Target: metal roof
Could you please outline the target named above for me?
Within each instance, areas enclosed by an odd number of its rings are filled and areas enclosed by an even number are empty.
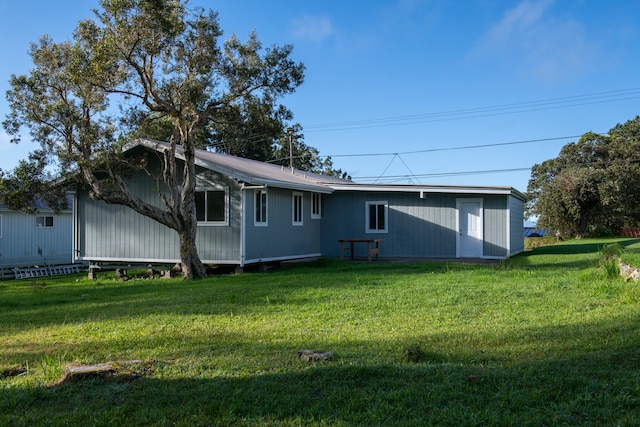
[[[195,163],[199,166],[231,177],[243,183],[251,185],[267,186],[311,191],[323,193],[330,193],[334,191],[395,192],[412,192],[419,193],[422,198],[426,194],[433,193],[478,194],[488,194],[511,195],[525,202],[525,196],[517,190],[511,187],[495,186],[491,187],[406,184],[360,184],[340,178],[308,172],[268,163],[204,150],[196,148],[195,155]],[[161,152],[169,148],[169,143],[148,139],[140,139],[126,145],[122,150],[127,151],[139,146]],[[176,146],[176,156],[184,161],[182,146]]]
[[[204,150],[196,148],[195,155],[195,161],[196,165],[231,177],[243,183],[253,185],[270,186],[311,191],[325,193],[329,193],[333,191],[331,184],[341,184],[349,182],[336,177],[317,174],[268,163]],[[124,151],[130,150],[138,146],[142,146],[161,152],[169,148],[169,143],[152,140],[138,140],[125,146]],[[182,146],[176,146],[176,156],[184,161]]]

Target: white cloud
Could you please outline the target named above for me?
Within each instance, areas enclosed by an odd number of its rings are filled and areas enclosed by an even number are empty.
[[[486,57],[498,60],[500,65],[514,66],[519,73],[544,81],[560,81],[569,78],[584,69],[589,69],[598,50],[596,45],[590,41],[583,25],[579,22],[568,19],[562,20],[551,15],[550,10],[555,0],[541,0],[539,1],[524,1],[506,12],[501,20],[490,28],[477,42],[472,52],[474,57]]]
[[[515,37],[521,37],[528,32],[535,29],[540,23],[546,10],[553,2],[553,0],[544,0],[537,2],[532,2],[526,1],[519,4],[514,8],[506,12],[502,20],[490,29],[484,41],[485,47],[498,46],[508,43]]]
[[[291,21],[290,25],[293,36],[298,39],[303,39],[318,43],[326,39],[334,33],[334,29],[330,20],[328,17],[321,15],[304,15],[295,18]]]

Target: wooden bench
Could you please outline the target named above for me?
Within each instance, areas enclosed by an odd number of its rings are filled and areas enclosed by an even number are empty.
[[[370,239],[340,239],[338,240],[340,247],[340,258],[343,259],[345,251],[350,251],[350,259],[354,261],[354,243],[366,243],[367,247],[367,253],[368,261],[371,262],[373,255],[377,261],[379,258],[379,246],[382,239],[374,238]]]

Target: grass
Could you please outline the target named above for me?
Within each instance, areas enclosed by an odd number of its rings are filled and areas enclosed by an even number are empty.
[[[619,243],[624,261],[640,266],[640,240],[634,239],[572,241],[536,248],[499,265],[469,265],[445,263],[355,263],[327,259],[264,273],[217,276],[204,281],[158,280],[117,281],[102,275],[100,281],[89,281],[83,276],[0,282],[0,425],[178,425],[316,426],[429,425],[543,425],[640,425],[640,285],[611,276],[601,261],[604,246]],[[135,359],[145,361],[126,375],[57,384],[67,363],[88,364]],[[335,356],[331,361],[306,363],[297,357],[298,349],[330,350]]]

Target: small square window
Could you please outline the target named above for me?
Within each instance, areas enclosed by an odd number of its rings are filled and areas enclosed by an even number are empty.
[[[198,222],[223,224],[227,222],[227,195],[225,190],[209,190],[207,191],[196,191],[195,195],[196,211],[196,215]]]
[[[48,228],[53,227],[54,223],[53,216],[36,216],[36,227],[39,228]]]

